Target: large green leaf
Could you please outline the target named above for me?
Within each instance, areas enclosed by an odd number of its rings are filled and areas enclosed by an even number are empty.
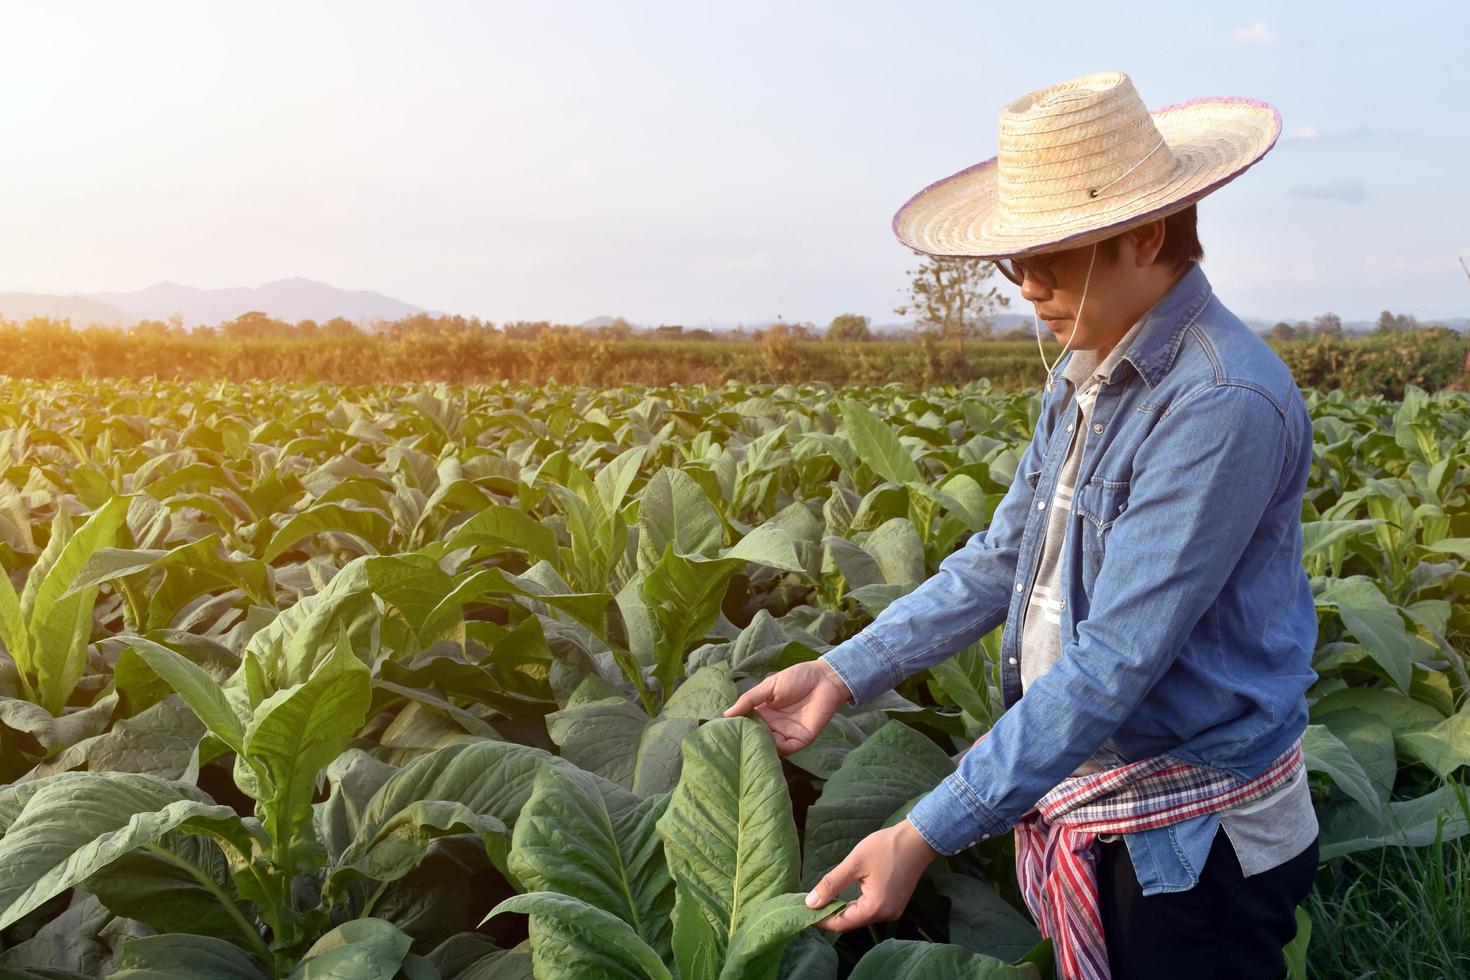
[[[381,919],[364,918],[347,921],[322,937],[309,949],[298,966],[290,975],[291,980],[395,980],[408,955],[412,940],[395,926]]]
[[[398,769],[357,748],[349,748],[330,763],[324,774],[331,788],[326,800],[313,805],[313,822],[318,837],[324,844],[331,859],[336,860],[357,837],[361,815],[375,793]]]
[[[1464,788],[1448,783],[1431,792],[1409,800],[1391,802],[1382,816],[1373,815],[1361,807],[1347,806],[1332,810],[1322,822],[1319,860],[1324,861],[1340,855],[1387,846],[1421,846],[1435,841],[1437,825],[1443,841],[1449,841],[1470,834],[1470,820],[1455,789],[1464,794]]]
[[[536,567],[545,567],[545,563],[538,563],[524,575],[516,576],[496,567],[480,569],[459,580],[449,594],[443,597],[434,611],[432,621],[438,623],[465,604],[490,595],[504,595],[519,596],[566,613],[605,641],[608,635],[607,610],[614,597],[608,592],[574,593],[557,592],[539,584],[530,575]]]
[[[388,828],[404,819],[399,815],[416,803],[429,799],[458,804],[482,818],[492,818],[511,829],[530,796],[537,773],[548,768],[574,768],[569,762],[533,746],[493,740],[470,740],[447,746],[418,757],[385,780],[362,811],[357,823],[357,841],[378,840]],[[503,855],[491,852],[492,859],[500,859],[500,871],[507,872]]]
[[[531,795],[517,818],[509,866],[524,888],[531,891],[552,891],[572,896],[622,919],[665,961],[670,960],[674,888],[655,826],[670,801],[666,793],[644,800],[586,772],[564,768],[544,770],[536,776]]]
[[[1451,773],[1463,766],[1470,765],[1470,708],[1462,708],[1459,712],[1428,730],[1403,734],[1398,741],[1413,758],[1423,762],[1441,777],[1449,777]]]
[[[178,698],[169,698],[152,705],[138,714],[115,721],[109,730],[74,742],[37,765],[22,778],[33,779],[72,769],[86,768],[92,771],[145,772],[168,779],[196,780],[199,762],[197,751],[206,728]]]
[[[683,673],[686,654],[692,646],[703,640],[719,618],[722,603],[729,581],[744,563],[736,558],[707,559],[676,554],[672,542],[666,542],[662,557],[643,579],[642,594],[655,628],[654,650],[655,672],[667,699]]]
[[[251,599],[258,602],[273,598],[267,590],[270,582],[269,569],[265,562],[253,559],[231,559],[221,554],[219,533],[212,533],[169,549],[135,549],[102,548],[93,553],[79,571],[67,593],[113,581],[156,568],[171,570],[187,569],[199,572],[219,585],[239,588]]]
[[[515,895],[497,904],[486,916],[487,920],[504,911],[530,914],[530,936],[537,980],[673,980],[673,976],[660,958],[623,919],[571,896],[543,891]]]
[[[40,783],[0,843],[0,867],[7,869],[0,881],[0,928],[5,928],[36,907],[138,847],[152,843],[174,828],[221,836],[235,841],[242,849],[248,847],[239,818],[230,807],[213,804],[196,788],[141,774],[70,772],[49,777]]]
[[[96,586],[68,592],[79,570],[96,550],[113,546],[125,522],[130,498],[118,495],[94,512],[74,534],[69,533],[69,521],[57,520],[63,536],[53,562],[49,560],[54,539],[36,565],[22,598],[21,611],[28,622],[32,641],[31,651],[41,704],[55,716],[61,713],[86,666],[86,646],[92,632]],[[44,569],[44,574],[37,583],[34,575]]]
[[[231,898],[231,864],[217,841],[208,837],[171,830],[150,847],[138,848],[117,859],[82,882],[81,887],[97,896],[112,913],[142,922],[160,932],[180,932],[216,937],[240,946],[243,938]]]
[[[1294,911],[1296,926],[1295,937],[1282,949],[1287,969],[1286,980],[1309,980],[1307,969],[1307,951],[1310,941],[1313,922],[1303,906],[1297,906]]]
[[[1397,738],[1407,733],[1432,728],[1444,720],[1445,716],[1432,706],[1395,691],[1378,687],[1348,687],[1332,691],[1324,695],[1311,706],[1311,721],[1317,723],[1324,722],[1329,714],[1339,710],[1354,709],[1374,715],[1388,725]]]
[[[21,692],[28,696],[32,695],[33,654],[27,621],[21,609],[20,600],[8,575],[0,575],[0,639],[15,664],[21,685]]]
[[[853,444],[864,463],[882,478],[895,483],[921,482],[922,474],[908,451],[884,421],[862,403],[848,399],[839,400],[839,407]]]
[[[837,980],[839,967],[838,956],[832,944],[826,937],[833,935],[814,928],[806,928],[787,944],[779,962],[777,974],[778,980]]]
[[[911,726],[893,719],[845,757],[838,769],[824,785],[820,797],[806,812],[802,887],[813,888],[819,879],[844,858],[864,837],[882,828],[887,820],[908,800],[929,790],[955,770],[955,763],[937,744]]]
[[[139,636],[128,635],[122,638],[127,650],[124,655],[138,658],[183,699],[214,736],[239,755],[244,753],[245,725],[226,697],[219,681],[188,659],[161,644]]]
[[[805,905],[805,893],[792,892],[766,898],[743,914],[741,925],[734,934],[725,960],[718,975],[721,980],[774,980],[786,944],[809,926],[842,910],[848,903],[838,899],[816,908]]]
[[[678,787],[657,826],[677,889],[674,932],[675,955],[684,980],[693,980],[684,966],[691,951],[707,944],[711,961],[724,964],[738,935],[764,901],[795,891],[798,886],[797,836],[791,805],[772,735],[764,723],[742,716],[712,720],[683,741],[683,769]]]
[[[1376,584],[1362,576],[1353,576],[1343,579],[1330,581],[1316,597],[1317,604],[1335,606],[1345,628],[1364,645],[1370,656],[1381,665],[1401,691],[1408,692],[1411,684],[1414,661],[1433,654],[1432,648],[1409,631],[1399,612],[1385,597]]]
[[[911,586],[923,581],[927,576],[923,541],[911,521],[906,517],[894,517],[885,521],[866,536],[862,548],[872,556],[887,584]]]
[[[718,513],[699,484],[686,473],[674,468],[663,468],[649,480],[639,499],[639,532],[638,547],[641,564],[648,568],[656,563],[669,543],[676,554],[715,557],[724,546],[724,529]]]
[[[331,885],[338,888],[353,877],[358,876],[381,882],[395,881],[409,873],[419,862],[435,839],[455,834],[475,834],[498,866],[504,866],[510,846],[510,833],[502,821],[492,816],[475,813],[461,803],[441,800],[420,800],[411,803],[387,820],[376,824],[373,837],[357,836],[345,851],[331,873]]]
[[[501,551],[506,544],[520,548],[533,558],[548,560],[554,563],[558,560],[555,535],[552,530],[517,508],[498,505],[493,505],[480,510],[468,520],[457,526],[443,546],[445,552],[487,544]]]
[[[245,733],[242,753],[235,769],[238,782],[246,772],[261,774],[259,787],[241,786],[261,803],[263,824],[281,858],[294,839],[309,828],[313,795],[319,772],[344,750],[350,737],[362,726],[371,694],[368,668],[355,656],[343,629],[332,652],[316,668],[305,682],[277,692],[260,703]]]
[[[1042,974],[1033,963],[1012,964],[969,951],[958,945],[898,939],[888,939],[868,951],[851,974],[851,980],[1041,980]]]
[[[380,625],[378,601],[389,601],[408,618],[426,616],[439,597],[434,590],[447,579],[439,569],[426,567],[432,561],[392,556],[363,556],[349,561],[320,591],[304,597],[250,637],[245,651],[258,659],[270,691],[305,681],[319,662],[331,652],[340,632],[344,627],[359,658],[366,663],[373,659],[374,636]]]
[[[677,688],[659,715],[650,719],[646,711],[595,675],[589,676],[574,691],[565,708],[545,715],[548,734],[560,747],[563,756],[581,768],[596,773],[644,797],[674,789],[680,768],[679,746],[683,738],[695,730],[699,721],[719,717],[737,695],[726,664],[722,663],[700,667]]]
[[[889,721],[887,713],[880,709],[869,710],[870,705],[857,710],[843,705],[829,722],[807,746],[786,756],[787,761],[825,780],[831,778],[848,754],[866,741]]]
[[[1326,726],[1309,724],[1304,732],[1302,748],[1306,769],[1325,772],[1344,793],[1357,802],[1377,819],[1382,817],[1388,798],[1346,743]]]
[[[971,875],[931,868],[929,874],[939,892],[950,901],[949,928],[951,941],[971,951],[1009,962],[1020,960],[1041,941],[1042,937],[1029,915],[1018,910],[1007,902],[985,881]]]
[[[260,961],[235,946],[214,937],[181,934],[165,934],[127,939],[117,962],[119,971],[109,974],[109,980],[262,980],[269,980],[270,975]]]
[[[261,557],[267,563],[273,562],[300,541],[322,532],[331,532],[348,534],[364,542],[377,554],[386,549],[392,526],[390,519],[378,510],[362,506],[351,506],[340,503],[315,504],[304,511],[291,516],[273,536]]]
[[[810,576],[815,574],[815,566],[810,569],[803,563],[796,549],[796,541],[789,532],[771,522],[767,522],[752,529],[725,552],[725,557]]]

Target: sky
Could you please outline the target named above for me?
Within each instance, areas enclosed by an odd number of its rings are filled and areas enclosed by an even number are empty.
[[[249,286],[297,276],[383,293],[431,309],[503,321],[624,316],[635,323],[827,322],[844,312],[892,323],[917,256],[892,235],[892,213],[924,185],[996,154],[1000,108],[1026,92],[1099,70],[1125,71],[1150,109],[1217,94],[1263,99],[1281,110],[1284,134],[1263,160],[1198,204],[1205,271],[1223,303],[1240,317],[1374,319],[1382,308],[1426,318],[1470,315],[1470,181],[1470,3],[1221,3],[1103,3],[820,2],[378,2],[0,2],[0,291],[62,293],[139,289],[163,280],[201,287]],[[1006,282],[1013,309],[1031,309]]]

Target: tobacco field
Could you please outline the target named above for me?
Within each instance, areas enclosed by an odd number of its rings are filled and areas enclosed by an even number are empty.
[[[932,862],[901,919],[836,936],[811,926],[844,904],[806,909],[803,894],[867,834],[901,819],[998,715],[998,631],[857,710],[845,705],[814,744],[783,759],[758,718],[720,716],[743,689],[852,635],[991,520],[1039,412],[1039,395],[993,393],[986,383],[929,387],[790,384],[600,388],[559,385],[368,385],[0,380],[0,971],[0,978],[476,980],[800,980],[1050,977],[1052,956],[1018,899],[1009,834]],[[1470,834],[1464,767],[1470,763],[1470,395],[1408,387],[1401,401],[1310,392],[1315,460],[1303,510],[1304,560],[1316,597],[1320,632],[1305,749],[1325,865],[1387,848],[1425,848]],[[1302,908],[1287,964],[1303,977],[1313,921]]]

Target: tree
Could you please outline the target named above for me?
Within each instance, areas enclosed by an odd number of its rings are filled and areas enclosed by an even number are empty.
[[[989,260],[951,256],[931,256],[915,251],[922,258],[918,268],[910,270],[909,299],[894,310],[899,315],[913,315],[919,328],[934,331],[943,339],[958,339],[962,356],[965,337],[990,337],[992,328],[992,316],[998,309],[1009,305],[1009,298],[1000,294],[998,287],[985,288],[996,268]]]
[[[1297,329],[1289,323],[1285,321],[1279,321],[1269,330],[1269,336],[1274,339],[1286,341],[1292,340],[1298,336]]]
[[[292,329],[290,325],[274,318],[262,311],[248,311],[219,325],[222,333],[227,338],[245,340],[289,336]]]
[[[837,316],[830,322],[825,335],[826,339],[836,341],[868,341],[872,339],[869,317],[845,313]]]
[[[169,325],[162,321],[149,319],[144,319],[134,325],[131,332],[137,336],[163,337],[169,335]]]
[[[1341,318],[1332,311],[1318,316],[1313,320],[1312,332],[1319,335],[1342,336],[1344,332]]]
[[[786,325],[793,339],[806,341],[818,339],[815,324],[810,321],[800,321]]]
[[[529,321],[517,320],[503,324],[502,330],[507,339],[522,340],[536,340],[543,334],[549,331],[550,325],[548,321]]]
[[[1409,330],[1416,329],[1419,325],[1417,318],[1411,315],[1396,315],[1387,310],[1382,310],[1375,326],[1375,332],[1383,332]]]
[[[320,327],[321,336],[329,338],[342,338],[362,336],[362,330],[352,321],[342,317],[333,317]]]

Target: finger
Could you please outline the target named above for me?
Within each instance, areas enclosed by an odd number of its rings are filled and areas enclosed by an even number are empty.
[[[876,920],[878,902],[876,897],[865,894],[838,912],[813,924],[818,928],[837,933],[842,933],[868,925]]]
[[[859,880],[858,868],[850,855],[823,876],[807,895],[805,902],[808,908],[818,908],[834,900],[841,891],[850,884]]]
[[[798,751],[808,745],[808,740],[800,736],[773,732],[775,746],[779,754],[783,755],[792,752]]]
[[[769,677],[748,690],[738,698],[736,702],[722,713],[726,717],[745,714],[753,707],[770,699],[772,686]]]
[[[756,711],[765,719],[772,733],[778,753],[785,754],[799,750],[810,744],[814,737],[811,732],[788,716],[772,712],[768,714],[764,707],[757,707]]]

